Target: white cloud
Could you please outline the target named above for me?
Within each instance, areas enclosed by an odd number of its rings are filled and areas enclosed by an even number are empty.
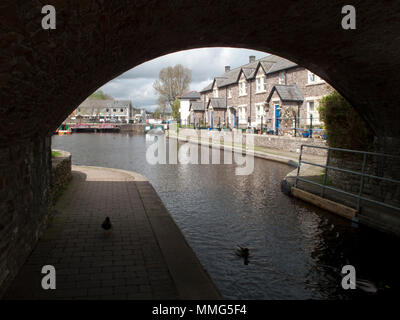
[[[192,82],[190,88],[192,90],[200,90],[209,84],[215,76],[222,74],[226,65],[228,65],[234,68],[247,63],[250,55],[256,55],[256,60],[268,54],[258,51],[245,49],[229,48],[203,48],[177,52],[160,57],[142,64],[124,73],[101,87],[101,90],[117,99],[130,99],[135,107],[142,108],[149,110],[154,110],[157,105],[157,95],[153,88],[153,83],[158,77],[159,71],[163,68],[169,66],[173,66],[179,63],[192,70]]]

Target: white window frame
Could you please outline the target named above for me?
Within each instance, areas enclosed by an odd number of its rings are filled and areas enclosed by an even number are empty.
[[[278,78],[278,83],[281,84],[285,84],[285,74],[284,72],[280,72]]]
[[[321,100],[323,96],[317,96],[315,97],[307,97],[305,101],[306,105],[307,114],[306,118],[307,117],[306,121],[307,125],[310,125],[310,114],[313,114],[313,125],[319,125],[322,123],[319,118],[319,113],[318,109],[320,101]],[[310,102],[313,102],[314,106],[314,109],[312,113],[310,110]]]
[[[239,82],[239,96],[246,96],[247,94],[247,87],[246,80],[242,80],[240,81]],[[244,93],[243,91],[244,88]]]
[[[261,75],[256,77],[256,93],[265,93],[266,91],[266,77],[263,75]]]
[[[218,98],[219,92],[218,93],[218,89],[216,86],[213,90],[213,96],[214,98]]]
[[[317,75],[308,70],[307,71],[307,85],[309,85],[325,83],[326,82]],[[313,79],[310,78],[312,77]]]
[[[232,88],[228,88],[228,98],[232,98]]]
[[[243,105],[238,105],[238,107],[239,117],[238,115],[239,124],[247,124],[247,105],[245,104]]]
[[[259,124],[261,123],[261,118],[262,116],[265,117],[265,113],[264,104],[263,102],[261,103],[255,103],[256,113],[256,123]]]

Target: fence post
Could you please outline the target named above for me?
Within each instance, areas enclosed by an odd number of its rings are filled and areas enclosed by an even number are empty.
[[[359,197],[357,199],[357,211],[361,210],[360,209],[361,198],[360,197],[362,196],[364,183],[364,178],[366,162],[366,153],[363,154],[362,172],[361,178],[360,181]]]
[[[303,149],[303,145],[301,145],[300,153],[299,158],[298,168],[296,177],[295,182],[294,188],[295,187],[297,187],[297,183],[300,172],[301,162]]]
[[[327,158],[325,168],[323,182],[323,186],[321,191],[321,195],[322,199],[324,197],[325,187],[325,186],[327,182],[327,176],[328,168],[327,168],[329,164],[330,156],[330,149],[328,146]]]

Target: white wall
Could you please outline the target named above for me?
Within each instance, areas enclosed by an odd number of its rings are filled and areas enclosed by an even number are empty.
[[[180,100],[180,108],[181,124],[184,125],[188,125],[189,123],[189,114],[190,100]]]

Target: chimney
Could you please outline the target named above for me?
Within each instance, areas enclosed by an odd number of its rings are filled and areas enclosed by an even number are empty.
[[[230,70],[230,66],[225,66],[225,72],[229,72]]]
[[[255,59],[256,57],[252,55],[253,56],[249,56],[249,63],[255,62]]]

